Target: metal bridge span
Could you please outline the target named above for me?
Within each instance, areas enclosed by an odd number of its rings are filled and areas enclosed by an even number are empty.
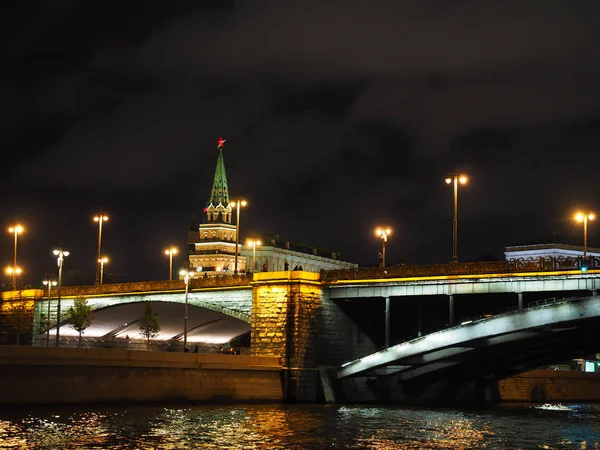
[[[600,323],[600,296],[593,296],[534,303],[523,309],[470,322],[411,340],[344,364],[336,372],[338,379],[343,379],[361,376],[374,377],[392,377],[400,383],[420,382],[425,383],[435,380],[471,380],[476,382],[495,381],[548,364],[597,352],[600,347],[600,334],[597,330]]]
[[[451,326],[455,325],[455,308],[456,296],[461,295],[492,294],[515,294],[515,307],[519,310],[523,308],[525,293],[564,293],[563,296],[584,295],[588,293],[595,295],[600,287],[600,269],[587,271],[575,270],[502,273],[497,274],[441,275],[424,277],[353,279],[328,280],[330,298],[339,300],[381,298],[385,299],[385,347],[390,347],[390,335],[391,299],[399,300],[403,297],[416,296],[446,296],[448,300],[448,317],[447,324]],[[421,335],[422,306],[419,302],[417,322],[419,329],[418,334]]]
[[[581,258],[557,257],[541,257],[501,261],[441,264],[417,266],[401,266],[378,268],[342,269],[322,272],[322,281],[329,286],[329,294],[331,299],[344,299],[382,297],[388,302],[391,297],[447,295],[449,302],[449,325],[454,323],[454,295],[474,294],[516,293],[519,310],[523,305],[523,293],[532,292],[597,291],[600,284],[600,258],[596,257]]]

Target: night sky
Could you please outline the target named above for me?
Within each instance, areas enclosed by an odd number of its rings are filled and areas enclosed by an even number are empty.
[[[155,280],[168,278],[167,244],[185,251],[174,260],[175,269],[185,260],[186,236],[194,213],[200,216],[209,196],[218,152],[217,138],[226,138],[224,154],[231,196],[246,196],[250,205],[241,214],[241,240],[255,233],[278,233],[282,239],[341,252],[341,258],[364,265],[377,264],[381,241],[372,233],[376,225],[389,225],[395,231],[388,244],[388,264],[448,262],[452,256],[452,189],[443,182],[449,173],[464,172],[471,180],[459,190],[459,261],[502,258],[504,246],[553,241],[583,243],[582,226],[571,219],[576,208],[600,212],[598,169],[600,146],[600,1],[370,1],[359,0],[185,1],[14,1],[1,6],[3,68],[0,74],[0,133],[4,181],[0,212],[2,229],[20,221],[28,230],[19,237],[19,263],[25,268],[24,283],[38,285],[45,273],[57,271],[52,249],[60,245],[71,250],[64,271],[77,269],[93,282],[96,265],[97,227],[91,216],[102,210],[111,217],[103,229],[103,252],[112,259],[105,269],[105,281]],[[13,237],[6,231],[0,243],[0,264],[12,263]],[[600,245],[600,223],[590,223],[588,245]]]

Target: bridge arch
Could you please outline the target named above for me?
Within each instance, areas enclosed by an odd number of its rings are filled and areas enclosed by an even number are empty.
[[[102,340],[118,338],[140,339],[139,320],[143,312],[143,304],[152,302],[155,314],[160,316],[161,330],[155,341],[182,341],[184,333],[184,316],[185,294],[181,292],[159,292],[124,295],[83,295],[94,312],[94,317],[89,328],[85,330],[84,335],[88,340],[98,339]],[[218,344],[224,344],[250,332],[251,310],[251,289],[234,289],[229,291],[195,292],[188,292],[188,326],[187,341],[192,344],[199,342]],[[40,300],[36,306],[37,338],[38,342],[46,339],[46,321],[48,305],[50,305],[51,331],[52,340],[56,333],[56,309],[57,301],[54,297],[49,304],[47,299]],[[66,338],[77,334],[65,321],[67,310],[73,305],[76,295],[61,299],[61,323],[60,336]]]
[[[549,397],[546,390],[543,386],[539,385],[535,385],[532,389],[530,393],[530,401],[533,402],[547,402]]]
[[[251,314],[241,310],[233,308],[227,305],[200,299],[188,299],[188,306],[200,308],[219,313],[224,314],[230,317],[235,318],[250,324],[251,318]],[[182,305],[186,302],[166,302],[162,299],[154,300],[148,300],[142,299],[135,297],[129,297],[124,301],[120,301],[119,303],[107,305],[103,303],[93,301],[92,299],[88,299],[88,304],[92,307],[94,311],[98,311],[110,308],[118,307],[126,304],[137,303],[141,304],[150,302],[151,303],[160,302],[182,304]]]

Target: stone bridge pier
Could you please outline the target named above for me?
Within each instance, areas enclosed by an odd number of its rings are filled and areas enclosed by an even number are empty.
[[[256,355],[279,357],[282,365],[282,384],[285,398],[290,401],[313,402],[327,400],[328,381],[334,367],[369,354],[376,350],[375,344],[363,333],[329,296],[328,291],[321,286],[319,274],[299,271],[255,273],[252,291],[251,354]]]

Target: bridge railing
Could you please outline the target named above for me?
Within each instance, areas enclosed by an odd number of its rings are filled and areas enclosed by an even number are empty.
[[[62,296],[85,295],[114,294],[122,293],[158,291],[185,289],[185,284],[184,280],[165,280],[163,281],[151,281],[122,283],[95,285],[81,286],[62,286]],[[250,286],[252,279],[252,275],[240,274],[236,275],[232,274],[217,276],[191,278],[189,288],[193,289],[244,286]],[[51,295],[56,297],[56,288],[53,288]]]
[[[490,274],[496,274],[520,272],[538,272],[548,271],[600,269],[600,257],[553,257],[521,258],[502,261],[472,262],[463,263],[453,262],[444,264],[422,265],[405,265],[371,268],[358,268],[327,270],[321,270],[321,280],[326,281],[383,278],[401,278],[441,276]]]
[[[526,308],[531,308],[547,304],[551,304],[559,302],[570,302],[583,299],[588,297],[576,296],[571,297],[553,297],[539,300],[532,302],[527,303]]]
[[[486,313],[464,320],[460,324],[448,328],[458,327],[483,319],[492,318],[492,317],[496,318],[503,315],[520,311],[517,305],[512,306],[508,307]],[[586,297],[576,296],[571,297],[551,297],[530,302],[525,305],[524,310],[539,306],[564,302],[569,302],[579,300]]]

